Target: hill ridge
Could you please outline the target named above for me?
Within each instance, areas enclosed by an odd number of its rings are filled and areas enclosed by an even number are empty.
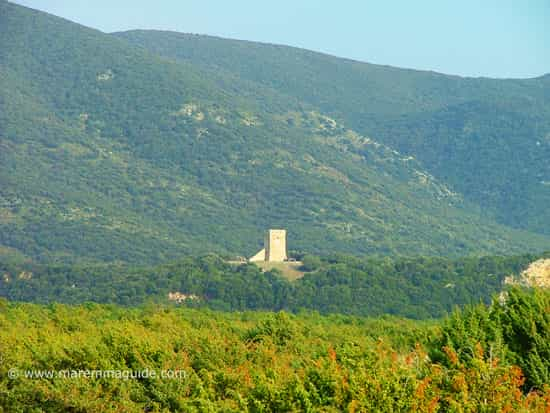
[[[2,90],[0,120],[0,252],[21,254],[38,261],[115,261],[154,263],[212,251],[224,254],[249,255],[256,250],[265,227],[288,227],[291,248],[315,253],[332,252],[415,255],[422,254],[462,255],[548,249],[548,237],[497,225],[451,185],[439,179],[408,154],[315,105],[272,85],[263,84],[236,73],[211,70],[195,62],[168,61],[164,55],[130,45],[126,40],[2,1],[0,17],[9,24],[0,24],[0,86]],[[456,201],[448,192],[457,193]]]
[[[550,158],[550,84],[545,76],[528,79],[463,78],[429,72],[384,67],[368,63],[359,63],[289,47],[273,47],[254,42],[244,45],[238,41],[168,32],[133,31],[115,35],[165,57],[219,71],[225,71],[279,91],[314,106],[321,112],[342,122],[362,135],[371,136],[406,155],[415,156],[427,171],[462,194],[500,224],[549,235],[550,227],[544,223],[550,221],[550,213],[546,206],[550,200],[550,188],[539,184],[543,181],[550,181],[550,164],[545,160]]]

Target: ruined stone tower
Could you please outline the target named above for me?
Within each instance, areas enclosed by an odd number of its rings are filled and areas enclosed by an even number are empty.
[[[264,248],[248,260],[252,262],[262,261],[275,262],[287,261],[286,244],[286,230],[280,229],[271,229],[266,232],[264,240]]]
[[[264,244],[265,248],[266,261],[283,261],[287,260],[286,247],[286,230],[278,229],[271,229],[268,230]]]

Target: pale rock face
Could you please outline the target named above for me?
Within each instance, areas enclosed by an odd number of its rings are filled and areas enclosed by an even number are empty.
[[[19,279],[25,280],[29,280],[33,277],[33,273],[32,272],[22,271],[18,276]]]
[[[528,268],[521,273],[519,279],[512,276],[506,277],[504,283],[511,285],[520,285],[534,287],[550,288],[550,259],[541,259],[531,263]]]
[[[168,300],[178,302],[176,303],[181,303],[186,301],[187,300],[198,300],[201,298],[196,295],[192,294],[186,294],[179,292],[175,291],[177,292],[169,292],[168,295]]]
[[[102,82],[112,80],[114,77],[114,75],[111,69],[107,69],[104,73],[101,73],[97,75],[96,80]]]

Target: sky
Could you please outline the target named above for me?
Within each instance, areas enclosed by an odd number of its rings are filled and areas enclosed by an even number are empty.
[[[280,0],[274,1],[244,0],[11,0],[16,3],[48,12],[84,25],[107,32],[135,29],[154,29],[213,35],[223,37],[289,45],[372,63],[440,72],[464,76],[506,78],[528,78],[550,73],[550,0],[338,0]]]

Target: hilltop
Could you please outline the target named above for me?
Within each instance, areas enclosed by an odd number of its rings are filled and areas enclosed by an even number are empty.
[[[460,173],[446,178],[428,161],[387,138],[391,129],[373,116],[380,112],[389,126],[392,115],[412,116],[413,107],[438,111],[446,96],[443,90],[437,100],[424,95],[425,105],[418,105],[416,89],[402,89],[396,69],[372,66],[387,79],[384,87],[368,88],[339,70],[355,63],[289,48],[255,45],[269,59],[249,60],[245,55],[231,54],[242,66],[215,62],[223,57],[223,40],[218,48],[197,47],[213,54],[202,59],[185,59],[169,55],[169,50],[154,50],[127,34],[108,34],[0,0],[0,254],[21,260],[156,263],[188,255],[213,251],[223,254],[249,255],[259,247],[264,228],[289,227],[289,242],[293,249],[315,253],[347,252],[355,254],[456,255],[542,251],[550,245],[547,231],[505,220],[495,211],[483,212],[484,205],[457,183]],[[534,207],[525,210],[525,216],[541,221],[546,216],[539,203],[547,194],[543,185],[535,193],[525,186]],[[545,91],[533,79],[538,95],[525,86],[525,95],[533,99],[533,116],[544,117],[546,106],[537,104]],[[510,168],[503,169],[502,177],[515,176],[515,158],[509,158]],[[396,105],[405,92],[415,97],[408,105]],[[404,71],[431,83],[432,74]],[[273,63],[281,58],[273,49],[289,54],[280,67]],[[301,55],[322,59],[302,66]],[[304,74],[313,66],[318,72],[307,82]],[[517,159],[523,165],[541,165],[526,159]],[[538,155],[545,155],[546,143],[542,140]],[[496,162],[487,168],[498,171],[502,164]],[[373,115],[361,112],[373,107]],[[399,93],[392,93],[394,80]],[[436,75],[443,84],[447,77]]]

